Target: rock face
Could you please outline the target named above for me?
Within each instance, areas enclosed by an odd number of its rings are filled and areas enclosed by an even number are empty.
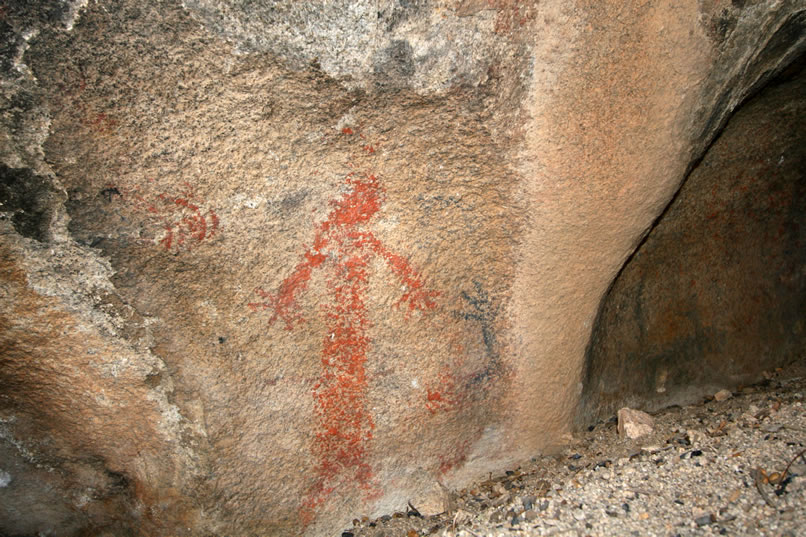
[[[502,0],[413,2],[123,1],[112,2],[10,2],[0,13],[4,34],[0,241],[3,307],[0,316],[0,471],[0,532],[11,534],[327,535],[358,516],[444,501],[445,490],[568,441],[579,399],[586,345],[604,292],[736,105],[804,50],[804,12],[797,2],[511,2]]]

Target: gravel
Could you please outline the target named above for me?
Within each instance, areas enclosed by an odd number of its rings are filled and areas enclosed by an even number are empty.
[[[409,508],[374,520],[354,521],[354,527],[335,534],[358,537],[414,537],[428,535],[457,537],[542,536],[664,536],[750,535],[791,536],[806,535],[806,408],[806,376],[786,379],[780,372],[760,385],[743,388],[729,395],[721,391],[719,401],[712,396],[694,406],[669,408],[654,415],[655,427],[652,433],[634,440],[618,437],[615,419],[596,426],[558,456],[538,456],[522,466],[457,492],[453,500],[454,508],[441,515],[423,518]]]

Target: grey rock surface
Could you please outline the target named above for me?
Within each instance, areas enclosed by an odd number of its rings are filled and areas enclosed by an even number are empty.
[[[501,30],[497,6],[491,2],[457,2],[424,0],[404,1],[388,0],[376,1],[320,0],[302,3],[292,0],[264,0],[246,3],[227,0],[185,0],[184,5],[201,21],[215,32],[228,38],[239,52],[272,52],[294,69],[302,69],[314,63],[330,76],[352,88],[371,89],[375,86],[388,89],[408,88],[424,94],[441,93],[458,86],[479,86],[487,81],[489,69],[514,50],[527,55],[526,49],[515,45]]]

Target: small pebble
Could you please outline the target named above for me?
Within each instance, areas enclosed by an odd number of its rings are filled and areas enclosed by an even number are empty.
[[[713,514],[706,514],[695,519],[695,522],[697,526],[704,526],[712,523],[716,520]]]
[[[726,389],[723,389],[714,394],[714,399],[719,402],[724,401],[732,397],[732,393],[731,391]]]

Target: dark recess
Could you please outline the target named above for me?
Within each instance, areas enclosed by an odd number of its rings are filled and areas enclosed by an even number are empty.
[[[31,170],[23,168],[16,169],[0,164],[0,218],[10,218],[15,230],[23,236],[42,242],[46,240],[50,219],[50,210],[47,203],[51,188],[46,180],[34,174]]]
[[[803,80],[806,76],[806,53],[801,53],[784,68],[778,71],[765,85],[752,88],[747,97],[727,118],[700,157],[693,161],[678,191],[624,264],[607,291],[602,300],[586,351],[582,396],[575,423],[577,429],[581,430],[601,419],[606,419],[613,401],[650,401],[654,397],[645,390],[652,387],[651,379],[629,381],[621,376],[624,372],[614,374],[613,370],[618,368],[617,364],[603,363],[600,350],[610,338],[605,321],[606,314],[613,318],[615,304],[620,303],[614,300],[618,285],[630,265],[637,262],[649,241],[677,201],[685,184],[729,126],[731,118],[758,100],[765,100],[768,91],[790,83],[803,85]],[[789,21],[770,42],[771,47],[781,54],[780,40],[786,36],[796,41],[795,33],[804,30],[804,12]],[[665,350],[666,359],[656,352],[655,357],[661,356],[665,363],[681,362],[681,368],[673,382],[684,383],[691,381],[687,376],[684,354],[690,350],[672,346]],[[797,209],[804,204],[795,203],[789,215],[789,231],[796,234],[806,226],[806,214]],[[693,348],[700,344],[701,350],[712,351],[719,348],[722,342],[710,340],[710,334],[697,332]],[[793,187],[794,197],[801,199],[806,192],[806,171],[801,160],[800,178]],[[794,262],[806,266],[806,252],[790,249],[786,252]],[[635,366],[646,375],[653,375],[653,365],[649,363],[639,364]],[[618,311],[617,316],[629,319],[631,315],[641,315],[639,299],[634,305],[640,309],[626,314]],[[599,391],[602,378],[607,380],[609,395]],[[708,364],[702,362],[698,368],[708,368]],[[670,393],[669,401],[675,397]],[[768,49],[764,54],[770,57]],[[628,368],[633,374],[635,368]],[[802,307],[806,305],[801,298]]]

